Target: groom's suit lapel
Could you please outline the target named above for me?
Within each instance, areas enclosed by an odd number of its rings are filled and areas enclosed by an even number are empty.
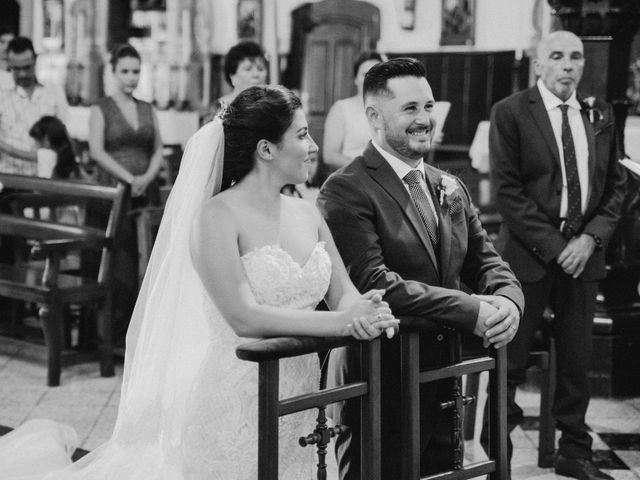
[[[431,195],[434,202],[435,209],[438,213],[439,221],[440,255],[440,263],[441,277],[444,285],[446,284],[449,261],[451,253],[452,225],[448,201],[445,196],[441,204],[436,191],[436,186],[441,183],[441,175],[439,171],[425,163],[425,168],[427,183],[431,191]]]
[[[392,197],[415,230],[433,265],[435,272],[439,274],[439,270],[437,258],[425,226],[409,194],[404,185],[395,172],[387,162],[379,153],[370,142],[363,154],[365,164],[372,179],[377,183]]]

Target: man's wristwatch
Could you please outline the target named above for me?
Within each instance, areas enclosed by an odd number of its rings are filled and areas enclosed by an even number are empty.
[[[595,234],[587,232],[584,232],[585,234],[590,236],[593,238],[595,245],[595,250],[597,251],[602,250],[603,246],[600,237]]]

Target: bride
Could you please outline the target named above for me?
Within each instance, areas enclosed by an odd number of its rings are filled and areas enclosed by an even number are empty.
[[[200,129],[189,142],[182,160],[179,176],[172,190],[128,332],[123,382],[117,421],[110,440],[72,465],[67,455],[74,450],[72,429],[49,421],[33,421],[0,438],[0,479],[79,479],[191,479],[248,480],[257,478],[257,365],[236,359],[235,348],[247,338],[286,335],[347,336],[368,340],[397,325],[379,290],[360,295],[351,283],[325,223],[314,207],[303,200],[280,195],[281,186],[306,181],[309,157],[317,151],[298,98],[283,86],[251,87],[239,94],[223,115]],[[314,412],[305,412],[280,419],[280,479],[314,479],[312,449],[297,447],[295,439],[314,426]],[[281,393],[285,397],[317,389],[319,371],[316,354],[281,361]],[[323,297],[332,311],[313,311]]]

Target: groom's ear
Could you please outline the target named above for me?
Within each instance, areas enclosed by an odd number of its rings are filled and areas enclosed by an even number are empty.
[[[370,125],[377,129],[381,129],[381,116],[377,106],[374,104],[368,104],[365,109],[365,114]]]
[[[273,146],[268,140],[262,139],[257,142],[256,150],[259,157],[264,160],[270,160],[273,158],[272,151]]]

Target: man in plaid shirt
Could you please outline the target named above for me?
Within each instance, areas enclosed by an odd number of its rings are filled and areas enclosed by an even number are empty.
[[[28,133],[32,125],[43,116],[48,115],[57,116],[64,124],[68,111],[68,106],[64,93],[61,89],[50,86],[44,86],[38,82],[35,73],[36,55],[31,40],[25,37],[16,37],[8,45],[8,66],[12,73],[15,85],[10,88],[0,91],[0,172],[27,175],[36,175],[37,167],[35,162],[21,159],[14,156],[15,150],[31,150],[35,148],[34,142]]]

